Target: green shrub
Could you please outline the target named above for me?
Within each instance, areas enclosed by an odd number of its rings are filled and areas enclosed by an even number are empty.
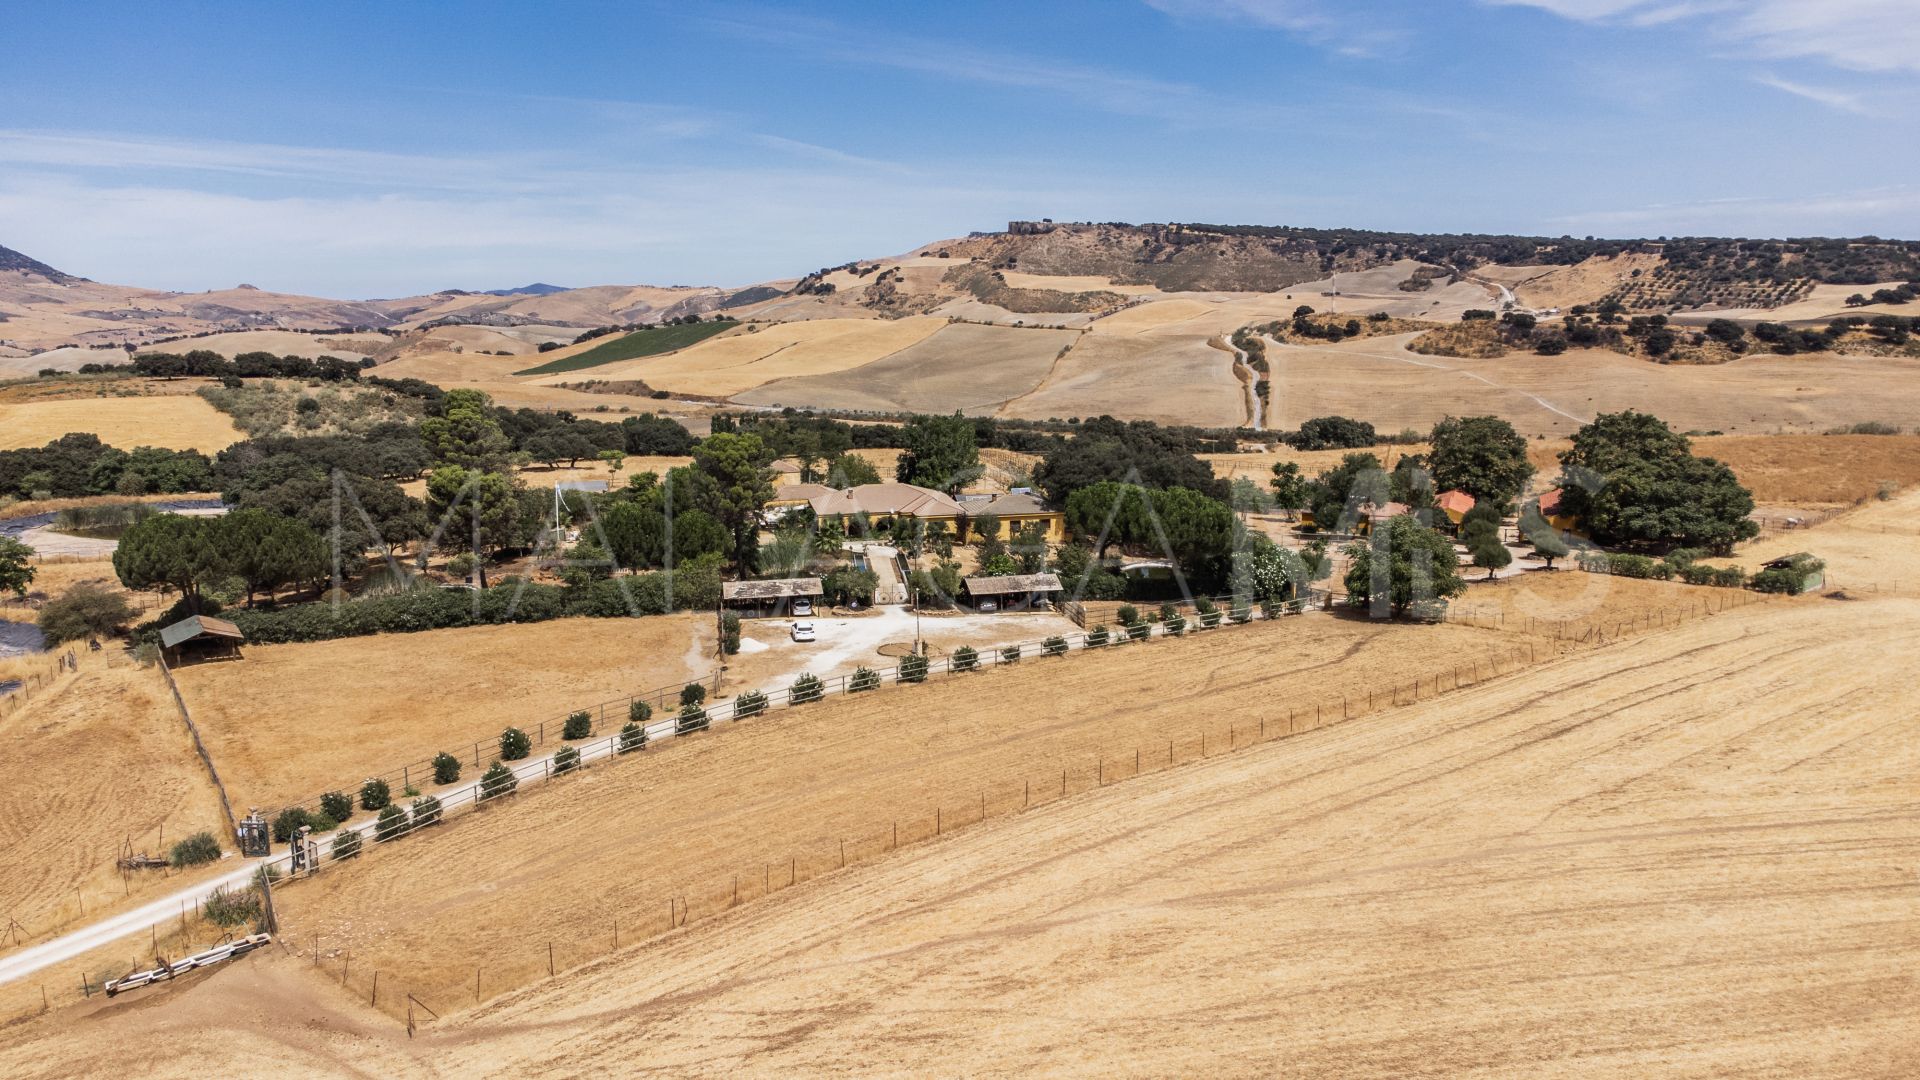
[[[706,710],[700,705],[691,703],[682,706],[675,723],[676,734],[682,735],[707,729],[709,720]]]
[[[1126,629],[1128,638],[1133,641],[1142,641],[1147,639],[1152,631],[1149,624],[1145,622],[1136,622],[1128,625]]]
[[[461,764],[458,758],[446,752],[439,752],[432,761],[433,774],[435,783],[444,785],[457,782],[461,772]]]
[[[653,712],[652,706],[646,700],[631,700],[629,707],[629,722],[644,725],[650,722]]]
[[[576,770],[580,767],[580,752],[576,747],[564,746],[555,752],[552,759],[551,770],[554,775],[562,774]]]
[[[754,716],[766,711],[768,707],[768,700],[765,694],[757,691],[749,691],[743,693],[736,698],[734,704],[734,718],[744,718]]]
[[[334,828],[337,823],[331,819],[302,807],[285,808],[275,817],[272,827],[272,833],[274,841],[283,843],[289,841],[300,826],[305,825],[315,832],[323,832]]]
[[[1231,621],[1236,624],[1244,624],[1250,622],[1252,617],[1252,609],[1250,605],[1242,603],[1236,603],[1229,614]]]
[[[741,623],[738,614],[733,612],[725,612],[722,617],[722,634],[723,650],[726,655],[735,655],[740,652],[741,644]]]
[[[1679,571],[1679,577],[1688,584],[1703,586],[1712,584],[1715,572],[1715,568],[1703,565],[1694,564],[1682,567]]]
[[[1085,647],[1090,649],[1104,647],[1109,644],[1110,636],[1108,628],[1104,625],[1097,625],[1085,634]]]
[[[374,835],[375,841],[382,842],[396,839],[410,829],[410,821],[407,811],[398,805],[390,803],[382,808],[376,820]]]
[[[1131,627],[1140,621],[1139,611],[1131,605],[1123,605],[1116,611],[1116,617],[1122,626]]]
[[[212,832],[203,831],[191,835],[173,845],[168,862],[176,869],[200,865],[218,860],[221,855],[221,847]]]
[[[950,669],[957,672],[964,672],[976,670],[978,666],[978,652],[971,647],[963,646],[953,653],[950,662]]]
[[[530,756],[533,743],[527,733],[516,727],[509,727],[502,732],[499,741],[500,759],[504,761],[520,760]]]
[[[1215,628],[1220,625],[1222,618],[1222,612],[1216,607],[1200,612],[1197,621],[1202,628]]]
[[[642,749],[646,745],[647,737],[644,727],[641,723],[630,721],[620,730],[616,748],[618,753],[624,754]]]
[[[790,703],[795,705],[816,702],[822,699],[824,692],[823,683],[819,678],[809,673],[803,673],[792,685],[789,692]]]
[[[1639,579],[1670,580],[1674,573],[1674,567],[1645,556],[1631,554],[1583,553],[1578,559],[1578,566],[1589,571]]]
[[[350,819],[354,811],[353,799],[341,791],[329,791],[320,797],[320,808],[322,813],[336,822],[341,822]]]
[[[1163,620],[1164,631],[1167,636],[1179,636],[1186,630],[1186,619],[1177,613],[1166,616]]]
[[[859,667],[849,679],[847,686],[848,692],[861,692],[875,689],[880,686],[880,677],[875,671],[864,667]]]
[[[411,806],[411,826],[415,829],[423,828],[441,822],[443,814],[443,808],[440,800],[432,796],[423,796],[414,800]]]
[[[360,854],[362,847],[362,839],[360,833],[356,830],[349,829],[341,832],[337,835],[331,846],[331,855],[334,860],[341,860],[350,859]]]
[[[1000,650],[1000,658],[1002,663],[1013,663],[1018,661],[1021,657],[1021,647],[1017,644],[1004,647]]]
[[[592,717],[589,711],[576,711],[568,715],[564,724],[562,738],[568,740],[574,740],[586,738],[592,733]]]
[[[368,778],[363,784],[359,794],[361,808],[371,811],[380,810],[391,804],[391,791],[387,781],[377,778]]]
[[[701,683],[687,683],[681,690],[679,696],[679,702],[682,707],[702,705],[706,699],[706,689]]]
[[[223,888],[214,891],[201,902],[201,912],[204,918],[218,926],[230,928],[258,920],[261,915],[261,902],[259,893],[252,887],[234,890]]]
[[[1177,606],[1170,602],[1163,602],[1158,610],[1157,617],[1160,622],[1165,622],[1178,617],[1179,613]]]
[[[518,779],[511,769],[501,761],[495,761],[483,776],[479,784],[478,801],[486,801],[512,793],[517,789]]]
[[[1062,656],[1069,650],[1065,637],[1057,635],[1046,638],[1042,644],[1042,654],[1050,656]]]
[[[1741,588],[1748,583],[1747,576],[1741,567],[1734,566],[1717,569],[1714,573],[1712,584],[1717,587],[1730,588]]]
[[[924,682],[928,676],[929,665],[926,657],[917,655],[911,655],[902,659],[897,670],[897,680],[901,682],[910,682],[915,683]]]

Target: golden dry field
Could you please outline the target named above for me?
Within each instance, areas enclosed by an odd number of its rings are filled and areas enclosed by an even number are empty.
[[[1270,426],[1285,430],[1315,416],[1338,414],[1367,420],[1381,430],[1425,429],[1446,415],[1500,414],[1529,436],[1567,437],[1596,414],[1631,408],[1654,412],[1678,430],[1734,434],[1809,433],[1870,420],[1909,427],[1920,406],[1920,360],[1878,357],[1750,355],[1726,364],[1707,366],[1661,365],[1604,350],[1576,350],[1553,358],[1520,353],[1484,360],[1423,356],[1405,350],[1403,337],[1384,337],[1323,346],[1271,346],[1267,354],[1273,369]]]
[[[128,450],[141,446],[199,450],[210,455],[245,437],[225,415],[197,396],[173,394],[161,396],[93,397],[29,401],[0,401],[0,450],[41,446],[70,432],[90,432],[109,445]]]
[[[955,323],[886,357],[859,367],[834,373],[776,380],[734,396],[741,403],[827,409],[896,412],[991,414],[1002,404],[1031,390],[1050,372],[1058,354],[1081,337],[1077,331]]]
[[[638,1058],[666,1071],[937,1073],[955,1061],[992,1062],[989,1072],[1268,1075],[1905,1075],[1920,1044],[1920,917],[1911,896],[1920,820],[1909,779],[1920,764],[1920,689],[1905,671],[1855,663],[1862,625],[1889,655],[1920,655],[1920,601],[1847,603],[1814,598],[1767,602],[1528,665],[1465,688],[1282,739],[1235,741],[1224,727],[1275,714],[1320,672],[1391,672],[1521,638],[1454,627],[1385,629],[1356,644],[1340,620],[1304,618],[1270,628],[1147,646],[1162,662],[1149,672],[1121,652],[969,677],[964,709],[941,709],[948,682],[785,714],[602,769],[278,893],[292,952],[272,952],[131,1000],[91,1004],[13,1027],[0,1067],[8,1076],[97,1073],[161,1036],[179,1048],[151,1066],[155,1076],[238,1074],[292,1066],[323,1075],[564,1075],[626,1069]],[[892,808],[942,805],[963,827],[936,842],[853,852],[840,872],[833,842]],[[1068,762],[1071,794],[1024,812],[996,792],[981,825],[966,810],[993,752],[1037,776]],[[742,906],[676,886],[682,865],[743,862]],[[1091,774],[1106,740],[1141,741],[1185,736],[1175,767],[1109,752],[1107,784]],[[635,937],[689,905],[684,928],[614,949],[614,917]],[[401,1024],[409,991],[441,1013],[409,1039]],[[807,851],[785,889],[767,852]],[[459,999],[475,973],[458,950],[478,953],[484,1008]],[[976,706],[993,699],[1023,702],[1014,722]],[[369,1009],[366,967],[381,968],[380,1011]],[[1202,760],[1194,730],[1210,724],[1221,740]],[[497,998],[487,977],[535,980]],[[546,979],[545,937],[555,938],[559,979]],[[300,935],[321,934],[318,966]]]
[[[551,387],[590,379],[639,380],[656,389],[709,397],[726,397],[780,379],[827,374],[866,365],[907,348],[948,325],[944,318],[916,317],[889,321],[866,319],[823,319],[791,323],[757,324],[756,330],[737,329],[675,352],[540,377],[534,381]]]
[[[217,796],[157,668],[141,668],[113,653],[89,655],[81,642],[81,669],[32,697],[0,721],[0,851],[0,919],[17,919],[33,941],[44,940],[48,932],[181,883],[156,871],[142,871],[125,882],[114,866],[122,843],[131,842],[135,851],[164,856],[165,847],[195,831],[210,830],[231,850],[230,831]]]
[[[550,742],[567,711],[706,675],[714,667],[712,617],[672,615],[627,619],[571,618],[539,623],[456,628],[298,644],[245,646],[243,659],[186,665],[175,672],[178,683],[237,807],[275,808],[334,788],[353,789],[364,777],[427,761],[442,750],[464,755],[469,774],[476,740],[483,765],[497,755],[498,733],[514,724],[531,731],[548,719]]]

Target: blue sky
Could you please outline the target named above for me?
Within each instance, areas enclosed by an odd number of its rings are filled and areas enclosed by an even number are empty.
[[[12,74],[0,96],[0,243],[93,279],[194,291],[246,282],[276,290],[359,297],[528,283],[742,284],[897,251],[1019,218],[1248,223],[1581,235],[1920,235],[1920,0],[1107,0],[1083,3],[509,3],[49,4],[0,4]]]

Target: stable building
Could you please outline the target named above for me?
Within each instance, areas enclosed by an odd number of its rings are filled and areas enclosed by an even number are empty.
[[[170,666],[176,666],[183,660],[217,657],[236,658],[240,655],[240,646],[244,641],[244,635],[236,625],[229,621],[203,615],[190,617],[163,628],[159,634],[163,656]]]
[[[1063,590],[1057,576],[1050,573],[1020,575],[970,577],[963,580],[962,590],[971,605],[978,609],[985,603],[991,603],[1000,611],[1020,611],[1031,610],[1042,603],[1054,601]]]
[[[779,617],[791,614],[795,602],[799,600],[815,601],[824,594],[821,579],[816,577],[722,582],[722,601],[724,606],[748,617]]]

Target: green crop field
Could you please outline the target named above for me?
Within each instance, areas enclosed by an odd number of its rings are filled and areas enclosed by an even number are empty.
[[[589,368],[609,363],[672,352],[692,345],[740,325],[737,321],[725,321],[675,325],[639,330],[606,342],[582,353],[516,372],[520,376],[552,374]]]

